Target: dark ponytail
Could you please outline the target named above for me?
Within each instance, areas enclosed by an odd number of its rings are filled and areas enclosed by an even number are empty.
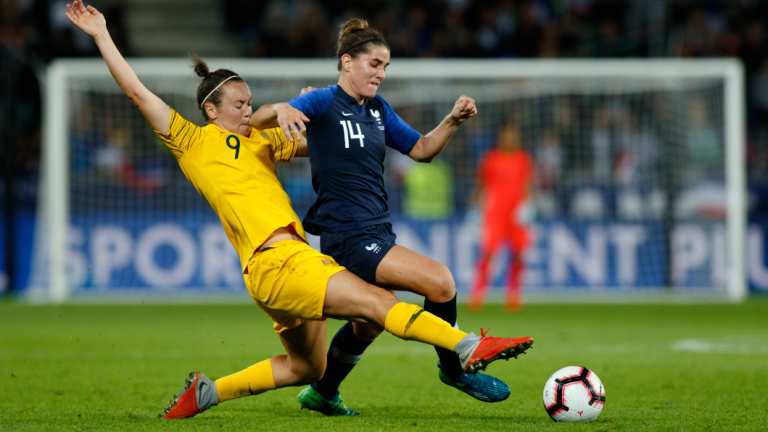
[[[369,26],[367,20],[360,18],[351,18],[342,24],[339,33],[337,43],[337,56],[338,60],[337,69],[341,71],[341,55],[348,54],[354,58],[359,54],[363,52],[368,52],[370,44],[383,46],[389,48],[389,46],[381,32]]]

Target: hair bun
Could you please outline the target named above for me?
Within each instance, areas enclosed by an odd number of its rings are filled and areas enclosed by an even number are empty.
[[[351,18],[342,24],[341,29],[340,36],[350,33],[367,29],[369,25],[367,20],[360,18]]]
[[[193,55],[192,58],[194,66],[194,71],[199,77],[206,78],[210,77],[212,74],[209,69],[208,65],[197,55]]]

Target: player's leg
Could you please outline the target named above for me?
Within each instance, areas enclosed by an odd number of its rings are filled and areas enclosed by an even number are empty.
[[[507,278],[506,305],[507,309],[514,311],[519,310],[522,304],[522,279],[525,269],[524,254],[530,243],[530,234],[525,226],[514,226],[510,234],[509,242],[510,249],[509,266]]]
[[[313,381],[323,374],[325,366],[326,325],[325,321],[305,321],[293,328],[284,328],[279,331],[280,339],[287,353],[272,357],[233,374],[217,379],[215,383],[220,399],[224,401],[250,395],[258,394],[271,389],[299,385]]]
[[[457,321],[456,289],[453,278],[448,268],[436,261],[397,244],[387,254],[379,265],[376,273],[377,283],[411,291],[425,296],[424,309],[432,313],[455,326]],[[466,373],[455,351],[441,348],[436,348],[439,359],[439,377],[442,382],[460,390],[479,400],[490,402],[505,400],[510,394],[509,387],[502,381],[487,374],[470,374]]]
[[[303,319],[317,319],[324,316],[372,323],[403,339],[415,340],[456,351],[465,370],[475,372],[494,360],[516,355],[528,349],[532,344],[532,338],[494,338],[468,334],[455,328],[445,321],[415,305],[401,302],[389,291],[367,283],[334,262],[331,258],[316,251],[304,243],[293,241],[275,245],[261,257],[249,263],[251,281],[248,285],[252,296],[273,317],[280,313]]]
[[[516,311],[520,309],[522,305],[521,286],[521,281],[525,266],[521,250],[511,249],[509,260],[510,260],[507,278],[505,305],[508,310],[512,311]]]
[[[456,329],[443,320],[417,306],[399,302],[391,292],[367,283],[335,263],[333,259],[316,251],[305,243],[296,241],[285,241],[271,245],[270,249],[254,255],[248,265],[249,270],[247,286],[252,297],[274,318],[286,315],[303,319],[318,319],[325,316],[373,323],[404,339],[413,339],[452,350],[468,335]],[[464,343],[460,348],[467,353],[466,347]]]
[[[400,245],[394,245],[383,258],[376,269],[376,284],[392,287],[413,292],[425,296],[424,309],[434,314],[452,325],[456,325],[457,317],[456,290],[454,280],[450,271],[443,264]],[[436,348],[441,368],[448,374],[454,376],[463,372],[457,356],[454,351]]]
[[[457,352],[463,371],[475,373],[484,368],[492,361],[516,357],[532,346],[533,339],[529,337],[515,338],[495,338],[482,335],[468,334],[452,326],[445,321],[415,305],[398,301],[391,292],[366,283],[349,272],[345,271],[333,275],[329,280],[324,312],[329,316],[344,317],[355,319],[366,319],[385,328],[389,332],[403,339],[415,340]],[[471,381],[477,386],[488,385],[489,380],[494,381],[494,389],[488,389],[480,399],[486,400],[501,400],[506,397],[504,385],[498,385],[498,381],[486,375]]]
[[[330,416],[357,416],[358,412],[348,407],[339,392],[340,385],[360,360],[365,350],[383,330],[381,327],[368,323],[347,321],[337,332],[332,339],[327,355],[327,364],[324,375],[318,380],[302,390],[298,395],[298,400],[302,408],[323,413]]]
[[[483,306],[490,281],[490,265],[493,257],[500,244],[501,240],[500,230],[498,226],[492,224],[484,226],[484,231],[481,238],[479,250],[479,256],[476,263],[476,273],[475,280],[471,288],[469,305],[471,309],[479,310]]]
[[[365,350],[383,330],[380,326],[362,322],[349,322],[338,330],[332,339],[328,352],[326,372],[321,379],[301,391],[298,397],[300,405],[304,408],[322,412],[327,415],[353,415],[358,414],[342,403],[333,403],[340,400],[339,391],[341,384],[360,360]],[[376,269],[382,258],[394,244],[395,236],[388,224],[383,224],[354,231],[337,233],[324,232],[321,238],[321,248],[324,253],[334,258],[337,262],[368,283],[375,283]]]
[[[324,253],[328,253],[349,270],[367,282],[415,292],[425,297],[424,309],[443,319],[452,325],[456,324],[456,290],[452,275],[446,267],[436,261],[401,246],[394,245],[396,237],[389,224],[382,224],[351,233],[325,234],[321,237],[321,243]],[[322,380],[315,385],[316,390],[329,397],[336,393],[341,382],[347,375],[367,346],[381,331],[380,327],[360,323],[345,325],[335,336],[329,349],[328,368]],[[455,352],[438,348],[438,353],[442,367],[449,375],[455,376],[463,372]]]
[[[326,325],[325,321],[296,321],[297,326],[292,328],[284,328],[278,333],[287,353],[265,359],[244,369],[213,381],[200,372],[191,372],[181,393],[173,399],[162,415],[167,419],[176,419],[194,416],[222,402],[246,396],[259,394],[277,388],[308,383],[322,376],[325,365],[325,353]]]

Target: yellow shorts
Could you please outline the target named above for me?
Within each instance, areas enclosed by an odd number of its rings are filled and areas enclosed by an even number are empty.
[[[277,333],[299,326],[306,320],[316,320],[323,319],[323,308],[330,276],[346,269],[332,258],[317,251],[304,242],[296,240],[283,240],[275,243],[265,250],[254,253],[248,264],[248,273],[244,275],[245,284],[252,298],[274,321],[273,327]]]

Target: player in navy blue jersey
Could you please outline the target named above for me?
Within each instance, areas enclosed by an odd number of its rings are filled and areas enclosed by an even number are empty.
[[[450,271],[442,264],[396,243],[389,219],[388,199],[383,177],[385,148],[389,146],[419,162],[429,162],[441,151],[463,122],[477,114],[476,102],[468,96],[460,96],[447,116],[430,132],[423,135],[407,124],[377,92],[385,76],[390,60],[389,47],[381,33],[370,27],[365,20],[354,18],[343,24],[338,39],[337,52],[340,75],[337,84],[307,92],[288,102],[275,104],[255,112],[251,123],[257,127],[276,121],[289,136],[298,132],[306,132],[312,171],[312,185],[318,197],[303,220],[306,231],[320,236],[322,251],[368,282],[425,295],[424,309],[455,325],[456,321],[456,287]],[[357,322],[349,322],[334,335],[328,354],[327,368],[322,379],[301,391],[299,398],[302,407],[332,415],[358,415],[345,405],[339,394],[339,385],[358,361],[366,348],[381,332],[381,328]],[[507,399],[510,389],[504,382],[489,375],[464,373],[455,353],[438,348],[440,380],[482,401],[492,402]]]

